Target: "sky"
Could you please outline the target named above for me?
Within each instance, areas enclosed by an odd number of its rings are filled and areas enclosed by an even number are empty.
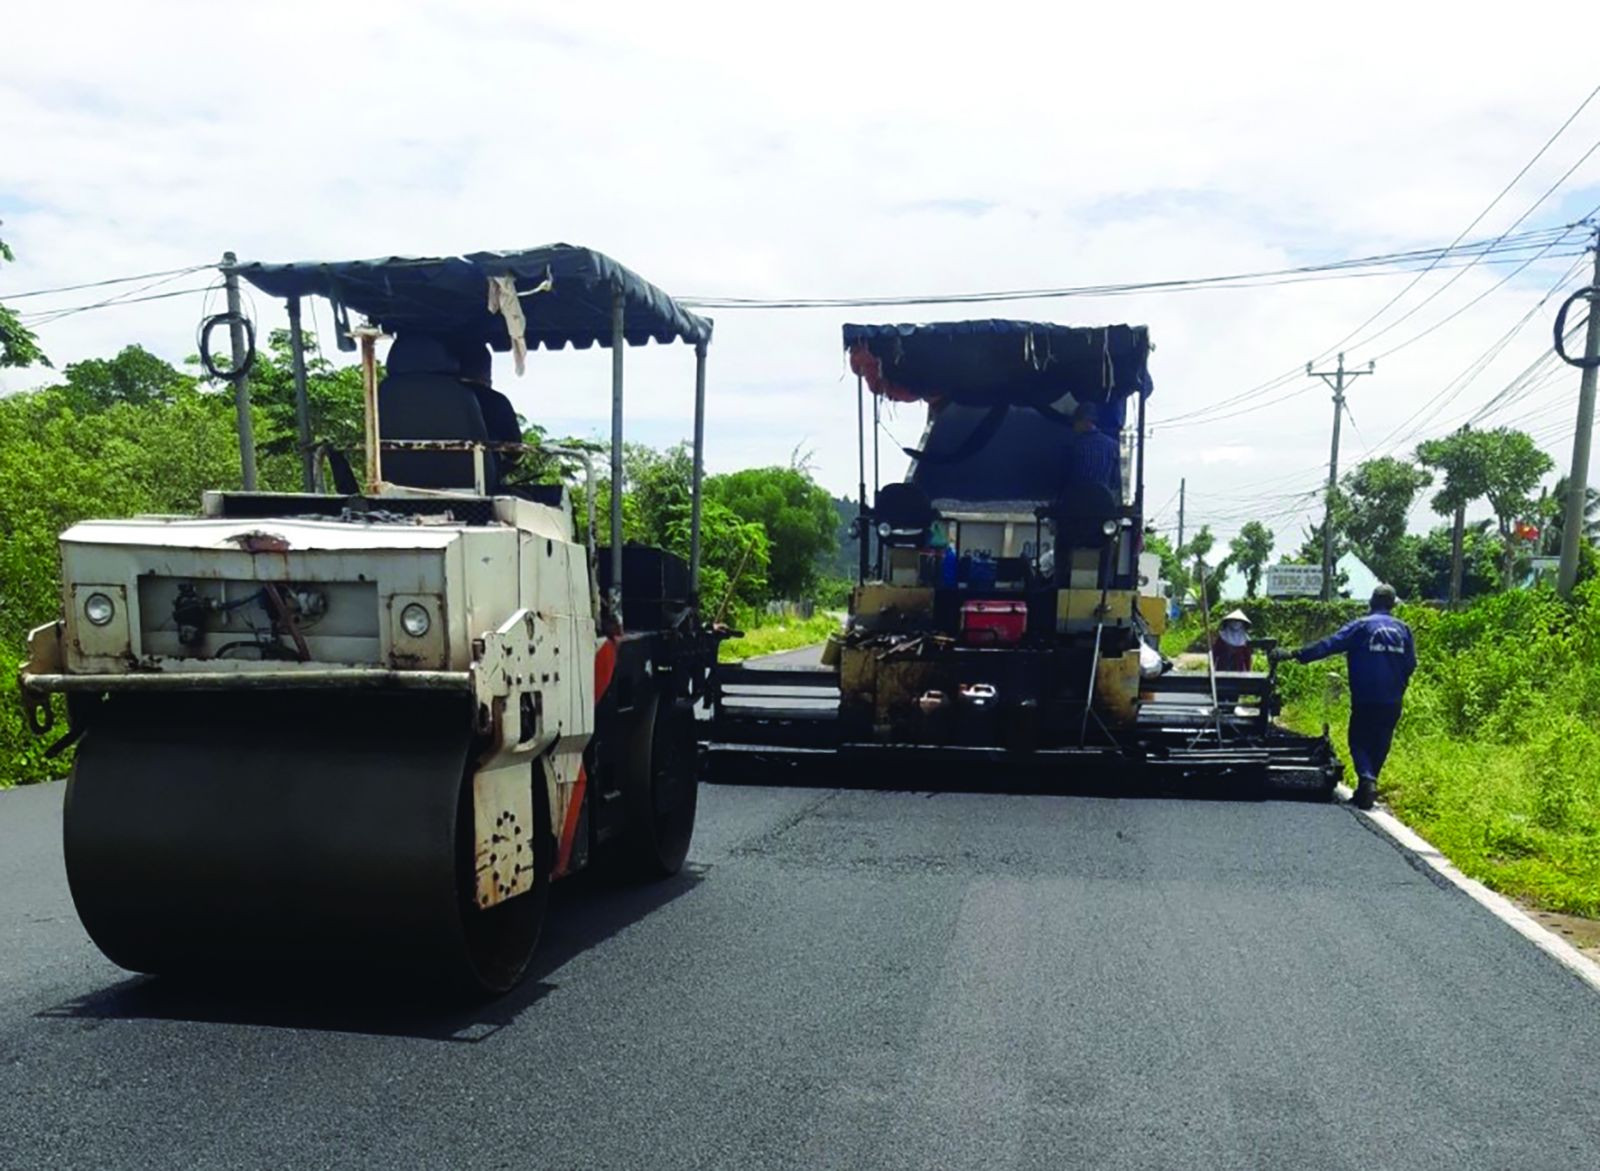
[[[1538,21],[1439,19],[1425,5],[809,3],[805,5],[396,1],[384,6],[290,0],[252,6],[84,1],[9,12],[0,82],[0,230],[19,260],[0,269],[0,302],[20,292],[205,263],[227,250],[259,260],[448,254],[564,241],[601,249],[676,296],[853,296],[1053,287],[1241,272],[1449,243],[1475,218],[1600,81],[1582,55],[1558,51],[1593,20],[1583,4],[1542,5]],[[1187,480],[1187,522],[1228,537],[1253,518],[1296,547],[1327,470],[1331,404],[1323,384],[1298,376],[1249,413],[1201,424],[1177,417],[1320,360],[1410,279],[1383,276],[1261,288],[914,309],[718,311],[709,367],[707,458],[711,471],[805,459],[830,490],[855,491],[855,404],[839,341],[842,322],[1005,316],[1078,324],[1145,323],[1152,336],[1148,501],[1159,528],[1174,525],[1179,478]],[[1352,367],[1384,355],[1351,389],[1340,464],[1413,446],[1467,418],[1549,347],[1554,295],[1469,383],[1450,386],[1553,289],[1577,288],[1586,262],[1570,254],[1529,265],[1434,272],[1346,347]],[[193,352],[195,324],[218,296],[195,293],[71,315],[37,330],[57,367],[138,343],[177,363]],[[609,355],[599,350],[536,355],[520,380],[502,363],[495,378],[523,415],[559,435],[606,431]],[[627,353],[629,438],[663,446],[691,432],[693,352],[654,345]],[[1503,232],[1600,138],[1598,98],[1471,233],[1480,238]],[[1562,468],[1569,462],[1578,373],[1568,369],[1486,425],[1526,423]],[[1598,152],[1525,220],[1524,229],[1573,221],[1600,204]],[[917,441],[921,408],[894,409],[883,450]],[[9,302],[30,310],[86,304],[100,294],[78,292]],[[0,372],[0,393],[48,382],[49,371]],[[249,307],[261,327],[284,324],[280,306],[258,294]],[[1408,417],[1448,386],[1454,393],[1420,430]],[[202,272],[149,291],[203,290],[215,275]],[[1419,501],[1415,524],[1437,522]]]

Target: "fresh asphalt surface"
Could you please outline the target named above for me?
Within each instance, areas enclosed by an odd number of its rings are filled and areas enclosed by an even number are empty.
[[[60,784],[0,793],[0,1167],[1050,1168],[1054,1167],[1600,1168],[1600,998],[1457,891],[1439,886],[1348,808],[1313,804],[706,786],[689,870],[657,888],[559,885],[535,973],[520,991],[496,1003],[438,1018],[401,1005],[181,986],[127,974],[101,959],[76,922],[60,859]]]

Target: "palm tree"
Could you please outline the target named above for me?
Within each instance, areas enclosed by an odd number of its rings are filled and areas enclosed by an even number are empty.
[[[1567,476],[1560,476],[1552,489],[1542,489],[1535,505],[1535,514],[1540,523],[1539,553],[1552,556],[1560,554],[1569,480]],[[1591,543],[1600,543],[1600,492],[1591,486],[1587,491],[1584,513],[1584,537]]]

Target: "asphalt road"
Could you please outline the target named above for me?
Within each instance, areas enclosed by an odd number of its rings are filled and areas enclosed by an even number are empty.
[[[1322,1168],[1600,1167],[1600,999],[1455,890],[1441,888],[1344,806],[708,786],[689,873],[655,889],[559,886],[537,973],[515,996],[442,1020],[403,1007],[190,989],[123,973],[98,956],[76,922],[59,860],[60,785],[0,793],[0,1166],[20,1168],[399,1167]]]

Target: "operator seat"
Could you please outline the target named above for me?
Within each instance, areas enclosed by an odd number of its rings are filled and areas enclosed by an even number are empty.
[[[1121,506],[1117,496],[1104,484],[1087,481],[1072,481],[1065,485],[1051,511],[1056,522],[1058,546],[1076,548],[1100,548],[1106,540],[1102,527],[1105,521],[1120,516]]]
[[[520,423],[508,397],[492,386],[492,358],[489,348],[481,342],[467,342],[456,347],[460,377],[470,386],[477,400],[486,424],[489,441],[519,444],[523,439]],[[504,479],[518,461],[517,453],[497,453],[498,479]]]
[[[379,426],[381,439],[486,441],[492,438],[476,393],[459,375],[459,359],[438,338],[417,334],[397,337],[387,356],[386,375],[378,387]],[[384,452],[382,465],[384,480],[405,486],[435,489],[472,489],[475,485],[473,453],[393,450]],[[487,488],[492,491],[499,478],[494,452],[484,453]]]
[[[926,493],[914,483],[902,482],[885,485],[878,492],[874,502],[873,519],[879,524],[887,524],[891,531],[883,540],[885,544],[919,547],[927,542],[931,528],[938,516]]]

